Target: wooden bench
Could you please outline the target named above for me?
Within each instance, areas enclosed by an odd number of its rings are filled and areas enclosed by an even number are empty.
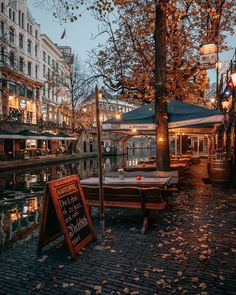
[[[165,208],[167,203],[162,195],[165,190],[155,187],[148,188],[128,187],[114,187],[104,186],[104,207],[114,207],[123,208],[138,209],[142,209],[144,219],[143,220],[143,224],[141,232],[144,234],[146,232],[149,222],[150,210],[161,210]],[[82,185],[84,192],[85,197],[89,207],[100,206],[99,193],[99,187]]]

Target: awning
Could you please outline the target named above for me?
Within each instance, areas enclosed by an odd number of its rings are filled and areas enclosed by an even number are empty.
[[[201,127],[205,124],[212,127],[217,123],[222,123],[224,118],[222,113],[218,111],[195,105],[174,100],[171,100],[167,106],[169,126],[170,129],[186,127]],[[131,128],[136,128],[141,131],[155,131],[155,106],[153,102],[130,112],[123,114],[123,118],[120,120],[111,119],[104,122],[102,126],[104,131],[129,131],[133,129]]]
[[[0,139],[26,139],[45,140],[78,140],[78,138],[74,136],[70,136],[70,135],[64,133],[54,134],[49,132],[39,133],[34,132],[27,130],[21,131],[17,133],[15,133],[5,130],[0,129]]]
[[[16,133],[11,132],[6,130],[0,129],[0,139],[22,139],[25,137],[23,136],[22,136]]]

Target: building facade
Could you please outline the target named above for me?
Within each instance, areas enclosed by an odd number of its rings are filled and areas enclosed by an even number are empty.
[[[97,146],[96,119],[95,92],[92,92],[81,104],[78,111],[78,117],[79,124],[83,129],[80,140],[80,152],[89,153],[97,151]],[[124,113],[131,111],[138,107],[137,105],[128,102],[124,100],[120,100],[117,96],[113,96],[106,91],[102,89],[101,92],[101,96],[99,102],[100,120],[101,124],[105,121],[112,118],[120,119]],[[126,146],[123,146],[120,138],[113,134],[106,133],[102,133],[102,139],[103,153],[108,154],[122,154],[126,152]]]
[[[27,149],[48,148],[53,146],[54,150],[62,145],[57,141],[48,139],[44,145],[38,140],[33,139],[23,140],[19,143],[19,136],[15,136],[4,138],[4,132],[10,131],[19,132],[25,130],[32,131],[37,133],[48,132],[54,135],[61,133],[69,133],[71,130],[71,118],[70,93],[67,91],[64,83],[69,69],[68,62],[65,58],[65,48],[71,52],[71,47],[66,47],[61,49],[46,35],[41,33],[40,25],[33,18],[27,6],[27,0],[18,0],[6,1],[0,0],[0,129],[4,131],[0,137],[0,155],[8,153],[14,156],[20,151]]]

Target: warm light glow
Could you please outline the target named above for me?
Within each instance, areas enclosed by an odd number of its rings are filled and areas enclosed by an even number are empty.
[[[216,63],[216,68],[221,69],[222,65],[222,63],[220,61]]]
[[[177,134],[180,135],[179,131]]]
[[[121,114],[117,113],[116,116],[116,118],[117,120],[121,119]]]
[[[132,132],[135,133],[137,131],[136,128],[132,128]]]
[[[100,100],[102,97],[103,96],[101,92],[99,92],[98,96]]]
[[[9,97],[9,101],[10,100],[14,99],[14,96],[10,95]]]
[[[211,98],[211,103],[215,103],[215,98]]]
[[[102,116],[99,117],[100,119],[101,122],[103,119],[103,117]]]
[[[230,102],[228,101],[230,100],[225,99],[223,100],[222,101],[222,107],[225,111],[227,109]]]
[[[236,87],[236,72],[231,74],[231,79],[234,86]]]
[[[163,138],[161,136],[158,140],[159,142],[163,142]]]
[[[88,110],[85,108],[82,109],[84,113],[85,112]]]
[[[182,135],[185,135],[183,132]]]

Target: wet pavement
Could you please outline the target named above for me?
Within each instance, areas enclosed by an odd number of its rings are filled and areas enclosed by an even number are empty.
[[[200,165],[193,165],[185,176],[183,189],[176,195],[173,208],[164,210],[154,215],[155,220],[145,236],[140,234],[142,215],[139,210],[106,210],[106,238],[101,238],[98,220],[99,214],[97,209],[92,209],[92,217],[99,240],[90,243],[77,256],[76,262],[71,261],[66,247],[59,241],[45,248],[40,258],[36,255],[37,243],[37,230],[34,237],[30,237],[5,250],[0,256],[0,294],[27,294],[31,293],[44,294],[184,294],[236,294],[236,278],[235,274],[236,248],[236,190],[221,188],[214,188],[207,182],[206,161],[202,160]]]

